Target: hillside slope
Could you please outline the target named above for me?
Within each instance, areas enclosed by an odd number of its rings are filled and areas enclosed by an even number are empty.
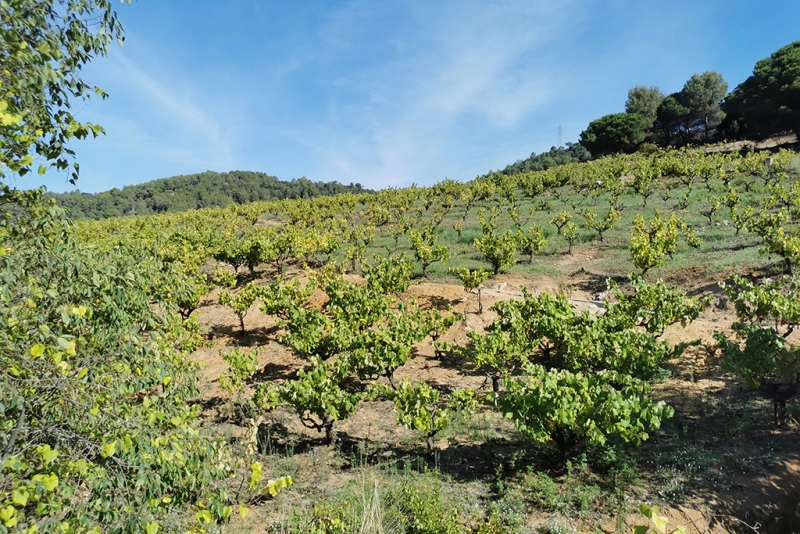
[[[289,181],[281,181],[276,177],[261,172],[235,171],[221,173],[208,171],[201,173],[161,179],[95,194],[83,193],[79,191],[51,195],[59,204],[67,209],[73,218],[86,218],[99,219],[132,214],[141,215],[170,212],[176,212],[209,207],[223,207],[233,203],[240,204],[259,201],[292,198],[305,198],[351,192],[361,193],[367,191],[359,184],[342,185],[336,182],[313,182],[303,177]]]

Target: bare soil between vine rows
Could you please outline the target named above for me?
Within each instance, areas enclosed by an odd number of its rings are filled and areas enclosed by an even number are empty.
[[[747,525],[760,525],[758,532],[777,533],[800,532],[800,430],[796,423],[782,430],[772,427],[771,413],[762,402],[763,420],[729,440],[712,440],[700,433],[707,442],[692,446],[735,458],[735,449],[743,443],[762,443],[775,453],[759,462],[757,457],[743,467],[731,460],[730,470],[719,472],[726,484],[717,484],[712,477],[692,481],[677,499],[666,498],[655,488],[642,488],[641,500],[666,502],[662,509],[672,525],[685,524],[690,532],[753,532]],[[391,462],[420,447],[418,435],[396,425],[391,402],[364,402],[351,418],[335,426],[339,445],[325,446],[321,435],[302,426],[296,416],[288,410],[276,409],[264,418],[267,445],[275,454],[292,457],[297,485],[287,493],[305,488],[337,487],[352,479],[357,450],[366,463]],[[672,376],[654,387],[655,396],[672,404],[687,436],[708,423],[710,407],[757,398],[738,381],[720,372],[712,336],[714,331],[728,332],[735,315],[716,279],[711,279],[701,266],[674,271],[668,280],[695,295],[716,294],[715,302],[698,319],[685,328],[675,324],[664,335],[672,343],[700,339],[702,344],[671,365]],[[240,334],[238,320],[231,310],[216,303],[216,292],[195,312],[210,343],[193,354],[193,359],[202,364],[202,424],[233,440],[246,437],[247,425],[225,410],[227,395],[219,386],[219,377],[226,367],[218,351],[230,346],[259,347],[259,371],[252,383],[278,382],[291,378],[306,364],[276,341],[279,330],[274,318],[266,316],[254,306],[245,318],[246,333]],[[592,255],[590,248],[553,259],[560,271],[568,274],[560,277],[500,275],[492,279],[481,293],[485,312],[478,315],[477,294],[467,292],[459,285],[425,282],[412,286],[407,293],[421,305],[466,314],[466,320],[453,326],[442,340],[464,344],[468,329],[481,330],[495,318],[489,307],[499,300],[519,298],[523,287],[535,294],[564,292],[578,309],[603,310],[598,302],[606,285],[605,277],[591,273]],[[480,431],[445,434],[438,442],[440,469],[445,469],[453,481],[464,482],[495,476],[498,461],[509,456],[518,441],[512,425],[488,409],[476,415],[486,426]],[[395,373],[399,379],[423,380],[442,389],[469,387],[487,388],[484,378],[459,357],[437,356],[429,339],[417,346],[416,356]],[[599,501],[596,512],[578,522],[580,531],[618,532],[619,525]],[[240,529],[260,531],[279,514],[276,507],[268,502],[254,510]],[[532,511],[525,522],[532,527],[541,524],[549,515]],[[647,445],[654,455],[664,454],[655,435]],[[641,517],[628,517],[628,526],[642,522]],[[303,277],[301,270],[290,275]],[[734,410],[726,416],[738,417]]]

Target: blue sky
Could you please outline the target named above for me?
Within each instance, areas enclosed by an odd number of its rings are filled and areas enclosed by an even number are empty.
[[[563,127],[563,141],[574,141],[592,119],[623,110],[628,89],[638,84],[657,85],[666,93],[679,90],[692,73],[718,70],[733,88],[751,73],[755,62],[800,37],[800,4],[797,0],[749,1],[685,0],[479,1],[409,1],[141,0],[117,8],[126,30],[126,44],[93,61],[83,76],[110,93],[110,99],[78,103],[79,119],[103,124],[108,133],[101,138],[73,143],[81,166],[80,191],[95,192],[170,176],[206,171],[259,170],[286,180],[303,176],[316,181],[358,182],[370,188],[431,184],[446,178],[466,180],[556,145],[558,124]],[[36,179],[54,191],[74,190],[63,175],[53,171]]]

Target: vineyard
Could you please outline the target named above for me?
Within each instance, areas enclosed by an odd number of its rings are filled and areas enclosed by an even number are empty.
[[[671,531],[681,525],[694,532],[783,532],[800,519],[797,451],[800,377],[800,278],[800,158],[790,150],[730,153],[655,149],[510,176],[495,174],[466,183],[445,180],[435,185],[299,200],[283,200],[167,214],[70,222],[40,194],[3,190],[3,299],[23,303],[3,310],[9,332],[0,344],[30,358],[2,362],[8,379],[0,396],[4,425],[0,449],[8,473],[0,492],[0,531],[205,531],[474,533],[557,532],[628,532],[649,522],[659,532],[658,514],[639,504],[660,505]]]

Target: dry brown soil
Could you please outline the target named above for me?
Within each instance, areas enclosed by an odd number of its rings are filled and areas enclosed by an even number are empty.
[[[761,524],[759,532],[800,532],[800,458],[797,454],[800,437],[796,427],[781,432],[764,425],[763,433],[780,432],[781,442],[795,445],[783,455],[784,460],[763,470],[758,476],[742,475],[733,486],[716,488],[682,505],[668,506],[662,509],[672,525],[686,524],[690,532],[752,532],[744,523],[737,524],[729,515],[752,525]],[[276,341],[278,329],[274,318],[266,316],[254,306],[245,318],[246,334],[240,335],[237,316],[216,302],[216,293],[212,293],[196,313],[210,341],[210,345],[195,352],[193,358],[202,364],[204,416],[205,423],[232,437],[243,437],[246,431],[234,418],[221,416],[227,395],[220,389],[218,380],[226,365],[219,356],[219,350],[232,346],[260,347],[258,381],[283,381],[291,377],[306,364]],[[715,294],[716,301],[700,318],[684,328],[679,325],[671,327],[664,336],[673,343],[700,338],[704,344],[675,364],[672,378],[655,386],[655,395],[670,402],[686,420],[703,413],[707,399],[741,388],[733,377],[720,373],[711,335],[716,330],[727,331],[734,319],[734,314],[716,280],[707,278],[702,269],[695,268],[675,273],[670,280],[694,294]],[[442,339],[458,343],[465,343],[467,330],[481,330],[493,320],[494,314],[487,309],[498,300],[520,298],[523,287],[534,293],[564,291],[578,309],[602,310],[594,303],[605,287],[605,280],[580,266],[591,265],[591,257],[564,256],[559,260],[561,271],[574,273],[560,278],[545,277],[527,278],[521,275],[499,275],[486,284],[481,295],[486,312],[478,315],[477,294],[467,292],[460,286],[427,282],[412,286],[408,291],[423,307],[449,308],[466,315],[466,320],[455,325]],[[278,409],[267,415],[264,426],[276,428],[275,447],[285,447],[287,442],[316,444],[305,455],[297,478],[309,484],[342,484],[352,476],[351,472],[336,469],[336,457],[332,448],[321,445],[319,433],[304,428],[289,410]],[[353,417],[337,425],[336,432],[340,437],[372,447],[374,453],[392,459],[395,448],[414,440],[414,434],[395,425],[391,402],[364,403]],[[473,371],[465,361],[436,357],[431,341],[418,344],[416,356],[395,373],[399,379],[409,378],[447,387],[486,387],[483,377]],[[498,434],[513,435],[512,425],[488,412],[481,417],[492,418]],[[451,469],[471,470],[469,455],[465,453]],[[254,510],[251,526],[267,519],[269,511]],[[438,442],[440,450],[463,445],[450,439]],[[614,533],[614,521],[610,517],[601,530]],[[534,526],[546,518],[532,515],[528,522]],[[304,277],[298,270],[293,276]]]

